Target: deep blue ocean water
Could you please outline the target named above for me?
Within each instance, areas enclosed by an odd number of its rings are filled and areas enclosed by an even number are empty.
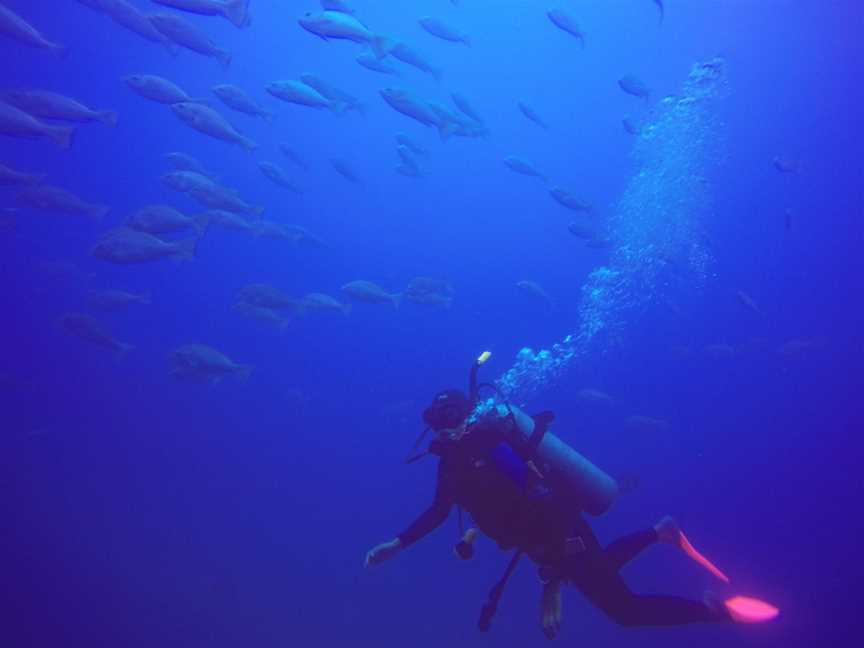
[[[500,378],[525,346],[537,352],[585,330],[586,316],[601,313],[616,331],[582,343],[558,372],[537,371],[526,393],[512,396],[530,411],[555,410],[555,433],[634,489],[592,524],[604,543],[673,513],[695,543],[732,577],[728,588],[667,547],[653,548],[623,572],[633,589],[699,598],[704,589],[762,597],[782,609],[779,619],[763,626],[621,629],[568,590],[560,643],[599,646],[856,646],[861,503],[862,262],[864,204],[860,91],[862,9],[852,2],[667,0],[663,25],[651,0],[561,2],[585,31],[585,47],[550,23],[544,3],[510,0],[352,2],[372,30],[408,42],[443,71],[441,82],[399,62],[399,78],[381,76],[354,63],[360,44],[320,40],[296,24],[317,2],[251,0],[252,25],[240,31],[222,19],[181,14],[234,56],[229,69],[185,49],[175,58],[77,1],[4,0],[4,4],[70,51],[66,59],[2,39],[2,87],[47,89],[119,114],[119,125],[82,124],[71,150],[3,136],[1,162],[112,208],[101,222],[21,207],[14,188],[0,187],[2,303],[0,505],[3,518],[0,644],[7,646],[539,646],[537,578],[527,563],[517,569],[489,635],[477,632],[475,616],[508,558],[486,539],[470,564],[454,560],[455,520],[386,565],[364,571],[363,553],[402,530],[432,499],[435,462],[402,463],[422,425],[420,413],[436,390],[464,386],[471,361],[484,349],[494,353],[482,377]],[[194,214],[202,207],[160,183],[169,150],[192,154],[275,222],[301,225],[328,243],[325,249],[306,249],[212,226],[191,261],[114,266],[89,254],[98,238],[144,204],[167,203]],[[345,301],[341,285],[366,278],[397,294],[417,275],[447,279],[455,287],[452,308],[354,303],[351,314],[309,313],[282,331],[240,316],[232,307],[243,285],[266,282],[294,297],[320,291]],[[211,104],[260,146],[254,153],[195,132],[163,106],[134,95],[121,77],[139,73],[162,75]],[[392,110],[378,94],[387,85],[445,103],[453,91],[465,95],[487,123],[489,137],[440,140],[436,132]],[[152,304],[93,316],[116,338],[136,347],[122,358],[67,333],[59,322],[67,312],[88,312],[87,291],[108,288],[151,293]],[[279,102],[264,91],[267,83],[311,72],[361,98],[367,113],[335,114]],[[170,376],[170,351],[190,342],[209,345],[254,368],[249,379],[198,385]],[[694,63],[725,60],[723,90],[674,121],[662,98],[681,95]],[[557,183],[595,205],[590,217],[571,214],[551,199],[542,180],[513,173],[502,162],[507,155],[525,156]],[[273,124],[228,110],[209,91],[218,83],[236,83],[277,116]],[[401,130],[430,150],[420,179],[396,174],[395,133]],[[584,288],[603,266],[635,274],[595,310]],[[471,47],[437,40],[416,24],[422,15],[438,15],[472,36]],[[566,230],[574,218],[611,230],[607,248],[591,249]],[[296,195],[269,182],[254,164],[263,159],[280,164],[304,191]],[[647,102],[621,92],[616,80],[634,74],[653,90]],[[554,308],[515,287],[523,279],[537,281],[553,299]],[[346,158],[363,181],[349,184],[329,165],[333,157]],[[278,144],[287,141],[309,164],[303,172],[281,155]],[[518,112],[517,99],[531,104],[550,126],[544,130]],[[798,173],[780,173],[772,162],[776,156],[801,163]],[[649,129],[636,138],[621,127],[627,115]],[[611,405],[588,400],[584,388],[608,393]],[[670,215],[686,225],[669,246]],[[143,11],[173,11],[139,0]]]

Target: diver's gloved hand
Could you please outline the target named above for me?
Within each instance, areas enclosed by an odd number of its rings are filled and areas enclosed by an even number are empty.
[[[561,621],[561,579],[554,578],[544,585],[542,594],[541,607],[541,623],[543,631],[547,638],[551,640],[555,638],[560,631]]]
[[[402,549],[402,542],[397,538],[395,539],[378,545],[367,552],[364,562],[364,567],[376,566],[393,557]]]

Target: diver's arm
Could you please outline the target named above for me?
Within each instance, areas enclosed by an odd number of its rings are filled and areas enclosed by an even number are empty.
[[[554,576],[552,579],[544,583],[541,598],[541,625],[544,633],[549,640],[554,639],[560,631],[561,621],[561,590],[562,580]]]
[[[434,501],[430,507],[422,514],[404,531],[394,539],[378,545],[367,553],[365,561],[365,567],[379,564],[394,556],[402,550],[430,533],[446,520],[454,503],[450,481],[446,472],[439,463],[438,480]]]

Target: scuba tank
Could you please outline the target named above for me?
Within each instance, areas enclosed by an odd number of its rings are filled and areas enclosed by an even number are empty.
[[[498,405],[497,410],[512,415],[519,443],[536,443],[535,456],[539,463],[549,466],[546,476],[554,490],[561,492],[568,498],[572,498],[586,512],[595,516],[602,515],[610,508],[618,493],[618,484],[614,479],[553,433],[544,431],[538,441],[534,436],[538,423],[536,419],[529,416],[519,408],[511,405],[505,406]]]

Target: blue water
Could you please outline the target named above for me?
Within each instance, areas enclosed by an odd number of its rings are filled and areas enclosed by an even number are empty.
[[[3,329],[0,360],[0,512],[3,516],[0,643],[11,646],[537,645],[545,641],[538,627],[539,584],[527,563],[516,571],[488,636],[476,631],[478,609],[507,560],[488,539],[470,564],[454,560],[455,520],[385,566],[363,570],[364,551],[402,531],[433,497],[434,460],[404,467],[427,401],[440,388],[464,386],[471,360],[488,348],[494,357],[482,370],[529,410],[554,409],[556,432],[606,470],[637,485],[593,526],[604,543],[673,513],[696,543],[733,578],[726,588],[667,547],[652,549],[623,572],[633,589],[699,598],[704,589],[766,598],[781,609],[779,620],[761,627],[618,628],[572,591],[566,592],[561,644],[627,646],[774,646],[855,645],[861,480],[862,250],[864,212],[860,88],[862,11],[852,3],[667,1],[663,25],[651,0],[566,3],[585,31],[585,47],[553,26],[534,2],[354,2],[359,17],[375,31],[403,39],[443,70],[442,82],[400,63],[401,78],[382,77],[355,64],[358,44],[317,39],[295,21],[316,2],[252,0],[253,25],[240,31],[221,19],[182,14],[234,55],[230,69],[186,50],[176,58],[77,2],[5,0],[4,4],[71,51],[64,61],[6,38],[0,41],[3,87],[48,89],[119,114],[119,126],[83,125],[70,152],[43,142],[2,138],[2,162],[112,208],[101,223],[19,207],[12,188],[0,187],[5,227],[0,233]],[[212,226],[193,261],[114,266],[89,255],[98,238],[144,204],[163,202],[195,214],[201,207],[160,184],[169,150],[191,153],[273,221],[301,225],[328,243],[327,249],[305,249]],[[416,275],[448,279],[456,289],[452,309],[355,303],[350,315],[310,313],[280,332],[231,309],[242,286],[264,281],[297,298],[313,290],[347,300],[339,286],[363,278],[399,293]],[[218,83],[236,83],[278,116],[272,125],[210,103],[260,146],[254,154],[191,130],[165,107],[136,96],[120,78],[137,72],[165,76],[198,98]],[[390,84],[445,103],[451,90],[465,95],[487,123],[489,138],[439,140],[437,133],[393,111],[377,93]],[[122,358],[68,334],[58,322],[66,312],[87,312],[86,291],[107,288],[152,293],[152,304],[94,316],[114,337],[136,347]],[[362,99],[368,113],[339,115],[278,102],[264,91],[266,84],[312,72]],[[254,369],[249,379],[197,385],[170,376],[169,353],[189,342],[209,345]],[[595,208],[590,218],[574,216],[552,200],[541,180],[515,174],[502,163],[506,155],[522,156]],[[694,66],[719,56],[725,61],[723,82],[712,96],[675,112]],[[430,150],[419,180],[394,173],[396,131],[403,131]],[[471,48],[434,39],[415,23],[426,14],[440,16],[472,36]],[[609,232],[610,246],[592,250],[566,230],[577,217]],[[297,196],[270,183],[255,166],[260,159],[280,164],[305,191]],[[648,103],[621,92],[616,81],[629,73],[653,89]],[[332,169],[329,158],[347,159],[364,183],[349,184]],[[545,131],[519,114],[516,100],[529,102],[551,127]],[[297,170],[277,149],[284,140],[308,161],[309,171]],[[517,289],[526,278],[542,285],[555,307]],[[781,174],[771,163],[776,156],[802,161],[799,174]],[[587,387],[608,393],[612,404],[591,402],[578,394]],[[624,132],[625,115],[647,126],[639,138]],[[592,292],[608,271],[618,273],[604,296]],[[758,313],[740,303],[739,290],[755,301]],[[171,11],[140,0],[141,9]]]

